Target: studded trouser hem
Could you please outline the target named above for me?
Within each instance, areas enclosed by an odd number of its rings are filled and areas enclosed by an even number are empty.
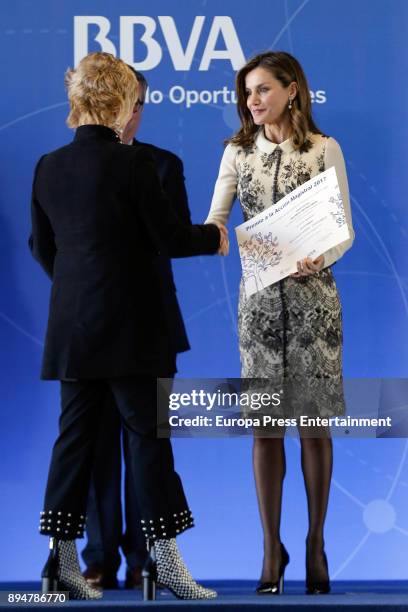
[[[41,514],[39,530],[41,534],[46,536],[55,537],[61,540],[72,540],[78,538],[82,538],[84,534],[85,524],[85,515],[79,514],[76,512],[70,512],[58,510],[43,510]]]
[[[154,540],[159,539],[169,539],[174,538],[186,530],[190,528],[194,527],[194,520],[191,511],[187,509],[170,515],[165,515],[156,519],[142,518],[141,523],[142,529],[146,539],[150,539]]]

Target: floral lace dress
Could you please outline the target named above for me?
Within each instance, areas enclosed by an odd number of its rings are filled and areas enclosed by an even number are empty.
[[[300,278],[288,277],[248,297],[241,281],[238,320],[242,378],[268,379],[275,391],[284,391],[281,407],[272,411],[283,416],[313,415],[326,416],[344,414],[344,403],[342,377],[342,324],[341,307],[335,282],[330,267],[326,267],[320,272],[310,276]],[[295,151],[287,141],[281,145],[272,145],[273,151],[268,153],[259,149],[256,144],[248,149],[238,149],[235,160],[237,172],[237,194],[246,221],[280,199],[306,181],[325,170],[325,147],[328,139],[322,136],[313,136],[313,145],[306,154]]]

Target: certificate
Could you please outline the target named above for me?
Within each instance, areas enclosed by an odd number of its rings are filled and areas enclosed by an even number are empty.
[[[298,187],[279,201],[244,223],[235,228],[238,242],[246,294],[249,296],[282,279],[297,271],[297,261],[307,257],[315,259],[329,249],[350,238],[335,168],[331,167]]]

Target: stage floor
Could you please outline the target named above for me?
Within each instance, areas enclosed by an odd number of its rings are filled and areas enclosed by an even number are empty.
[[[281,596],[258,596],[254,594],[255,581],[203,581],[204,585],[215,588],[219,595],[216,600],[206,601],[179,601],[166,591],[158,591],[156,602],[142,603],[140,590],[129,591],[124,589],[105,591],[103,599],[91,602],[73,601],[58,605],[30,604],[20,604],[13,606],[6,602],[6,592],[34,592],[39,590],[39,583],[0,583],[1,598],[0,609],[8,609],[12,607],[22,609],[49,610],[55,607],[62,608],[102,608],[104,612],[134,607],[149,607],[149,609],[170,608],[172,612],[193,607],[218,607],[224,611],[253,610],[273,605],[276,610],[282,608],[285,612],[303,610],[310,612],[317,608],[332,611],[348,612],[377,611],[408,611],[408,582],[397,581],[347,582],[340,581],[332,583],[332,593],[324,596],[305,596],[304,591],[304,583],[292,581],[285,582],[285,593]]]

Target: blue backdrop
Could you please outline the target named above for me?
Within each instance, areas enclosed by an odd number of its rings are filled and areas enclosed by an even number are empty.
[[[36,534],[48,462],[59,410],[57,384],[38,381],[50,283],[27,252],[30,189],[34,164],[40,155],[69,141],[73,136],[65,126],[67,107],[62,74],[83,51],[101,49],[97,35],[107,51],[115,51],[144,70],[154,94],[145,108],[140,139],[171,149],[183,158],[193,219],[199,223],[206,217],[222,151],[222,142],[237,126],[235,107],[230,103],[235,69],[241,58],[269,48],[290,51],[302,62],[314,95],[314,116],[323,131],[339,140],[347,162],[356,236],[355,246],[334,269],[344,308],[344,366],[347,376],[407,376],[408,352],[407,264],[407,171],[406,75],[408,68],[405,41],[408,4],[405,0],[269,0],[254,0],[241,6],[234,0],[152,0],[148,3],[128,0],[73,0],[65,2],[15,0],[1,3],[1,46],[0,193],[0,299],[1,455],[0,492],[1,541],[0,580],[37,578],[46,553],[45,540]],[[406,578],[408,522],[407,503],[408,480],[407,443],[406,439],[335,441],[335,465],[326,536],[332,578]],[[198,526],[179,540],[193,573],[200,578],[257,578],[262,562],[262,541],[251,469],[251,439],[175,440],[176,458]],[[179,358],[179,376],[239,376],[236,324],[237,294],[240,269],[235,243],[229,258],[200,258],[175,262],[177,286],[193,350]],[[288,578],[304,577],[304,539],[306,532],[306,506],[297,440],[287,439],[288,463],[283,512],[283,539],[291,555]],[[229,229],[243,219],[236,205]]]

